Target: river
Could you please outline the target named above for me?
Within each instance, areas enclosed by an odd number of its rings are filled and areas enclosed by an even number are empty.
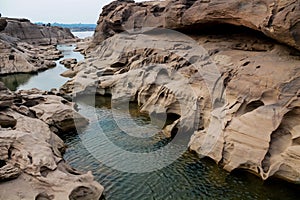
[[[110,97],[94,97],[90,98],[86,96],[77,101],[79,112],[83,115],[91,119],[89,125],[80,134],[74,133],[63,136],[64,141],[68,147],[64,157],[74,168],[83,171],[92,171],[97,181],[105,187],[104,198],[108,200],[139,200],[196,199],[234,199],[238,200],[243,199],[283,199],[290,200],[299,198],[299,188],[294,185],[277,180],[269,180],[264,182],[255,176],[245,172],[239,171],[228,173],[217,166],[214,162],[209,159],[199,159],[197,155],[188,151],[171,164],[159,170],[145,173],[132,173],[119,171],[106,165],[96,158],[90,153],[91,149],[96,149],[94,153],[105,154],[107,160],[113,159],[117,156],[108,143],[99,141],[99,127],[101,127],[107,137],[121,148],[131,152],[150,151],[163,147],[171,140],[159,136],[143,139],[136,139],[127,136],[125,132],[120,129],[114,118],[111,108],[110,101]],[[54,88],[59,88],[67,79],[58,75],[66,70],[57,60],[57,67],[34,75],[28,74],[10,75],[2,78],[6,85],[13,90],[36,88],[47,90]],[[120,111],[117,116],[126,123],[133,119],[136,124],[149,128],[156,128],[151,122],[148,117],[139,113],[136,105],[131,105],[130,116]],[[75,45],[59,45],[58,47],[63,53],[65,58],[76,58],[81,61],[84,57],[78,53],[73,51]],[[91,33],[74,33],[82,37],[86,35],[91,35]],[[96,105],[90,102],[91,99],[96,101]],[[132,131],[136,131],[134,127],[128,127]],[[105,152],[99,151],[105,148]],[[82,141],[83,137],[85,142]]]

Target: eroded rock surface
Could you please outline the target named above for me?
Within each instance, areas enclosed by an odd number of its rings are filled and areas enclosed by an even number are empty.
[[[55,67],[56,63],[54,61],[62,57],[61,52],[56,49],[55,45],[59,43],[73,42],[77,41],[70,31],[70,30],[57,27],[38,26],[25,19],[21,19],[1,18],[1,21],[5,21],[7,23],[1,22],[0,43],[0,74],[23,73],[35,72],[47,69],[51,67]]]
[[[80,199],[93,199],[98,200],[102,194],[103,188],[99,183],[95,182],[91,172],[85,174],[77,171],[66,164],[62,156],[66,147],[63,142],[54,132],[69,131],[76,128],[74,122],[70,122],[73,115],[76,119],[83,123],[76,124],[78,127],[87,123],[87,120],[73,110],[73,104],[61,97],[38,90],[22,91],[14,94],[4,87],[1,82],[0,101],[12,101],[12,106],[1,109],[1,115],[7,116],[17,121],[8,128],[0,128],[0,199],[55,199],[59,200],[64,199],[75,199],[72,197],[78,193],[79,188],[84,188],[88,192],[86,196],[80,196]]]
[[[74,95],[92,93],[103,95],[111,94],[113,100],[137,101],[143,111],[153,115],[167,113],[177,117],[171,125],[164,127],[163,132],[170,136],[183,132],[192,133],[189,147],[200,155],[211,157],[227,170],[242,169],[248,170],[264,179],[274,176],[295,183],[300,183],[300,162],[299,123],[300,53],[295,49],[300,49],[298,36],[299,5],[298,1],[228,1],[221,2],[212,0],[204,1],[164,1],[137,3],[130,1],[116,1],[106,6],[100,16],[95,34],[85,61],[72,68],[74,78],[66,83],[62,88],[62,92]],[[162,29],[142,29],[147,26],[172,28],[189,34],[192,41],[185,36]],[[136,32],[117,34],[133,28]],[[295,47],[290,48],[276,41]]]
[[[6,18],[7,24],[5,28],[5,29],[1,32],[12,37],[17,38],[27,43],[37,45],[55,45],[59,43],[72,42],[76,41],[74,36],[69,29],[55,26],[44,26],[36,25],[32,23],[28,20],[26,19]]]
[[[209,25],[218,26],[218,24],[230,24],[247,27],[262,32],[269,37],[273,38],[278,41],[300,49],[300,5],[298,0],[276,1],[278,0],[260,0],[254,1],[230,0],[226,1],[212,0],[179,0],[157,1],[152,1],[140,3],[135,3],[129,0],[120,0],[112,3],[106,6],[100,16],[96,30],[94,40],[91,46],[97,45],[107,38],[115,34],[127,30],[145,27],[160,27],[187,31],[195,33],[204,29]]]

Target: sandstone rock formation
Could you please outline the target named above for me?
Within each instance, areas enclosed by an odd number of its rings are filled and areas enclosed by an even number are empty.
[[[172,124],[161,128],[166,135],[184,134],[190,139],[189,147],[201,155],[210,157],[227,170],[244,169],[259,176],[264,180],[270,177],[278,177],[294,183],[300,183],[300,162],[299,123],[300,53],[293,48],[299,49],[299,2],[291,0],[282,2],[274,1],[205,1],[201,0],[189,1],[164,1],[137,3],[130,1],[116,1],[106,6],[100,16],[94,38],[85,61],[76,65],[72,70],[76,76],[61,88],[61,92],[75,95],[88,93],[111,94],[113,100],[136,101],[141,106],[141,110],[155,116],[166,113],[175,117]],[[163,29],[142,29],[148,27],[164,27],[182,31],[191,37]],[[116,34],[125,30],[129,33]],[[288,47],[279,43],[283,43],[293,47]],[[129,31],[132,27],[137,32]]]
[[[73,169],[65,162],[62,155],[66,147],[63,142],[53,131],[61,130],[66,131],[77,128],[71,120],[73,116],[81,122],[87,123],[87,120],[74,111],[73,104],[69,102],[61,97],[38,90],[22,91],[17,93],[13,93],[8,90],[0,83],[0,105],[6,104],[7,106],[1,108],[0,133],[0,199],[65,199],[99,199],[104,188],[94,181],[91,173],[84,174]],[[4,116],[15,123],[11,123],[3,122],[3,116]],[[85,124],[76,124],[79,126]]]
[[[70,31],[70,30],[57,27],[45,27],[32,24],[29,20],[21,19],[1,18],[0,39],[0,74],[21,73],[36,72],[40,70],[44,70],[56,65],[57,64],[53,61],[58,59],[63,55],[56,49],[55,45],[59,43],[72,42],[77,41]]]
[[[122,32],[126,30],[144,27],[161,27],[179,30],[189,31],[192,33],[200,32],[209,25],[218,26],[218,24],[230,24],[247,27],[259,31],[276,40],[294,47],[300,50],[300,5],[298,0],[289,0],[285,1],[269,0],[245,1],[237,0],[221,1],[215,0],[180,0],[154,1],[139,3],[128,0],[115,1],[104,8],[100,16],[96,30],[94,40],[92,46],[99,44],[105,39],[116,33]]]
[[[70,29],[58,27],[56,26],[44,26],[36,25],[30,22],[29,20],[25,19],[6,18],[7,24],[6,28],[1,32],[12,37],[18,38],[24,42],[31,44],[40,45],[50,45],[54,44],[55,45],[59,43],[72,42],[76,41],[75,36],[71,33]]]
[[[70,68],[76,64],[77,64],[77,59],[73,58],[67,58],[65,59],[60,61],[60,64],[64,65],[66,68]]]

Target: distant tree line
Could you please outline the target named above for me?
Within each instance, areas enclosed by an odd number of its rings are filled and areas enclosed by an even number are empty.
[[[39,22],[35,24],[39,25],[44,26],[56,26],[64,28],[68,28],[72,30],[73,31],[94,31],[96,27],[96,24],[83,24],[79,23],[75,24],[70,24],[54,23],[51,24],[51,23],[46,24],[42,22]]]

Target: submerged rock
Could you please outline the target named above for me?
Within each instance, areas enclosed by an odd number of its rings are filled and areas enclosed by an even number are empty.
[[[89,122],[86,119],[75,111],[72,103],[61,97],[43,92],[36,89],[25,91],[20,91],[17,93],[13,93],[1,86],[0,99],[13,95],[13,105],[1,111],[0,148],[0,199],[68,199],[77,195],[80,187],[88,191],[88,195],[80,198],[98,200],[103,192],[103,188],[99,183],[95,182],[91,172],[85,174],[72,169],[64,160],[62,155],[66,147],[63,142],[54,132],[55,131],[62,134],[62,131],[70,131],[85,125]],[[4,128],[2,121],[3,116],[10,119],[13,123],[9,128]],[[82,123],[76,124],[70,121],[74,117]]]
[[[181,134],[190,139],[189,148],[200,155],[211,157],[228,171],[236,169],[245,169],[264,179],[276,177],[295,183],[300,183],[300,151],[299,134],[300,114],[299,110],[300,66],[298,28],[299,14],[299,6],[296,1],[258,1],[252,2],[230,1],[222,2],[221,1],[164,1],[137,3],[130,1],[116,1],[105,7],[99,19],[96,31],[85,61],[74,66],[75,77],[61,88],[61,92],[75,95],[86,94],[111,94],[114,101],[137,101],[143,111],[153,115],[166,114],[176,116],[172,124],[165,127],[163,132],[170,136]],[[144,28],[149,27],[164,27],[180,30],[191,37],[164,29]],[[276,41],[292,46],[288,47]]]

